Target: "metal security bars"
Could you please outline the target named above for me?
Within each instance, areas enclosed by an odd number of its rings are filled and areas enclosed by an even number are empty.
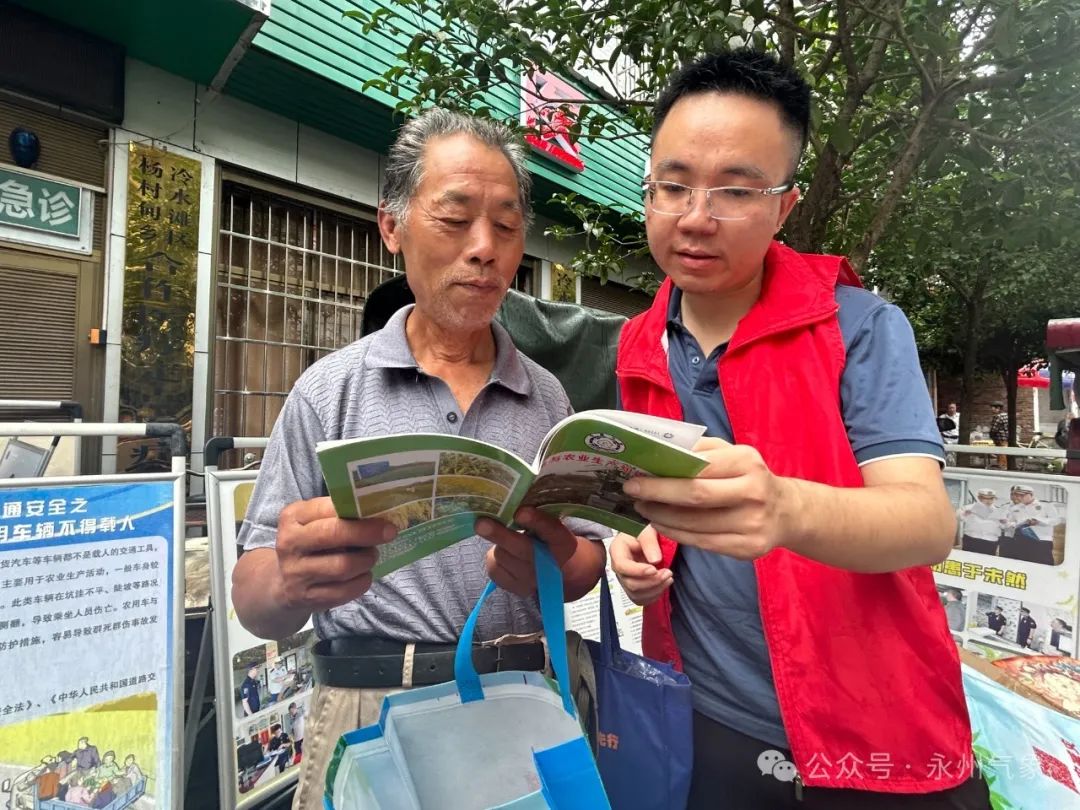
[[[292,386],[303,370],[321,357],[359,338],[363,306],[370,291],[398,272],[393,256],[383,248],[375,222],[332,209],[226,180],[222,187],[217,279],[212,435],[267,436]]]

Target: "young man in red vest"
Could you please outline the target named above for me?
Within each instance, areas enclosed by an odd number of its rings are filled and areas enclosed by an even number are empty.
[[[612,547],[611,562],[630,596],[645,608],[645,653],[681,665],[693,681],[695,702],[693,808],[988,808],[987,788],[973,771],[971,735],[956,652],[929,568],[952,547],[956,523],[940,474],[943,452],[909,324],[899,310],[863,289],[843,258],[797,253],[773,240],[799,197],[792,178],[807,136],[810,89],[795,71],[766,54],[747,50],[705,57],[681,70],[657,102],[644,206],[650,250],[667,277],[650,310],[626,324],[617,362],[622,407],[707,425],[708,436],[699,447],[712,463],[695,482],[641,478],[626,483],[652,527],[636,539],[621,534]]]

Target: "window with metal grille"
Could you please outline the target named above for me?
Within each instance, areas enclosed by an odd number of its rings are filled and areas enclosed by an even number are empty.
[[[359,338],[362,310],[369,291],[397,272],[393,256],[384,250],[375,221],[227,181],[222,188],[215,333],[213,436],[267,436],[292,386],[303,371],[321,357]]]
[[[532,296],[537,295],[536,280],[539,274],[538,269],[539,261],[530,257],[525,257],[520,265],[510,286],[514,289],[525,294]]]

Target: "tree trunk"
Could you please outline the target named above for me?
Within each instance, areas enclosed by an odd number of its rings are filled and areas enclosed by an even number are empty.
[[[932,100],[922,108],[915,125],[908,137],[904,149],[890,170],[891,179],[868,229],[862,241],[851,254],[850,261],[856,272],[862,272],[875,245],[883,234],[892,214],[902,198],[920,161],[924,143],[930,133],[930,124],[941,97]]]
[[[965,298],[966,320],[964,338],[961,384],[959,439],[960,444],[969,444],[971,428],[975,373],[977,365],[977,358],[984,311],[984,298],[988,281],[987,271],[979,275],[970,296]]]
[[[964,342],[959,409],[961,414],[959,429],[959,443],[970,444],[972,409],[974,402],[974,387],[979,339],[983,310],[982,295],[973,296],[966,305],[967,319]]]
[[[852,131],[854,119],[866,94],[876,81],[880,73],[893,27],[891,22],[883,19],[875,28],[876,37],[861,67],[844,60],[849,72],[846,79],[844,99],[832,124],[832,128],[846,130],[853,142],[851,147],[843,151],[838,150],[831,138],[823,147],[805,197],[790,217],[784,231],[785,241],[794,249],[804,252],[820,252],[826,235],[830,218],[839,206],[842,170],[857,147]],[[847,32],[841,31],[840,36],[848,36]]]
[[[829,221],[837,205],[841,189],[841,168],[844,161],[832,144],[828,142],[819,158],[806,195],[795,209],[784,228],[784,241],[796,251],[813,253],[821,252]]]
[[[1006,408],[1008,419],[1008,427],[1009,434],[1008,446],[1013,447],[1017,446],[1017,412],[1018,384],[1017,379],[1018,365],[1013,357],[1009,359],[1003,372],[1003,380],[1006,392]],[[1017,458],[1013,456],[1007,457],[1008,469],[1015,470]]]
[[[794,64],[796,51],[796,34],[792,28],[780,26],[777,31],[780,43],[781,58],[788,64]],[[794,0],[780,0],[779,4],[781,17],[794,25],[796,21],[795,19]]]

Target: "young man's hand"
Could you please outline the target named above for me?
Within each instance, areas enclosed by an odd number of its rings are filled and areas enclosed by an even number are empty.
[[[770,471],[758,451],[749,446],[733,445],[717,438],[702,438],[693,449],[710,463],[694,480],[636,477],[625,483],[624,490],[637,501],[636,508],[656,532],[677,542],[744,560],[753,560],[766,554],[778,546],[785,535],[785,480]]]
[[[626,534],[618,534],[611,544],[610,553],[611,565],[628,597],[636,604],[644,606],[656,601],[673,582],[673,574],[669,569],[661,568],[661,555],[656,530],[650,525],[636,538]]]

